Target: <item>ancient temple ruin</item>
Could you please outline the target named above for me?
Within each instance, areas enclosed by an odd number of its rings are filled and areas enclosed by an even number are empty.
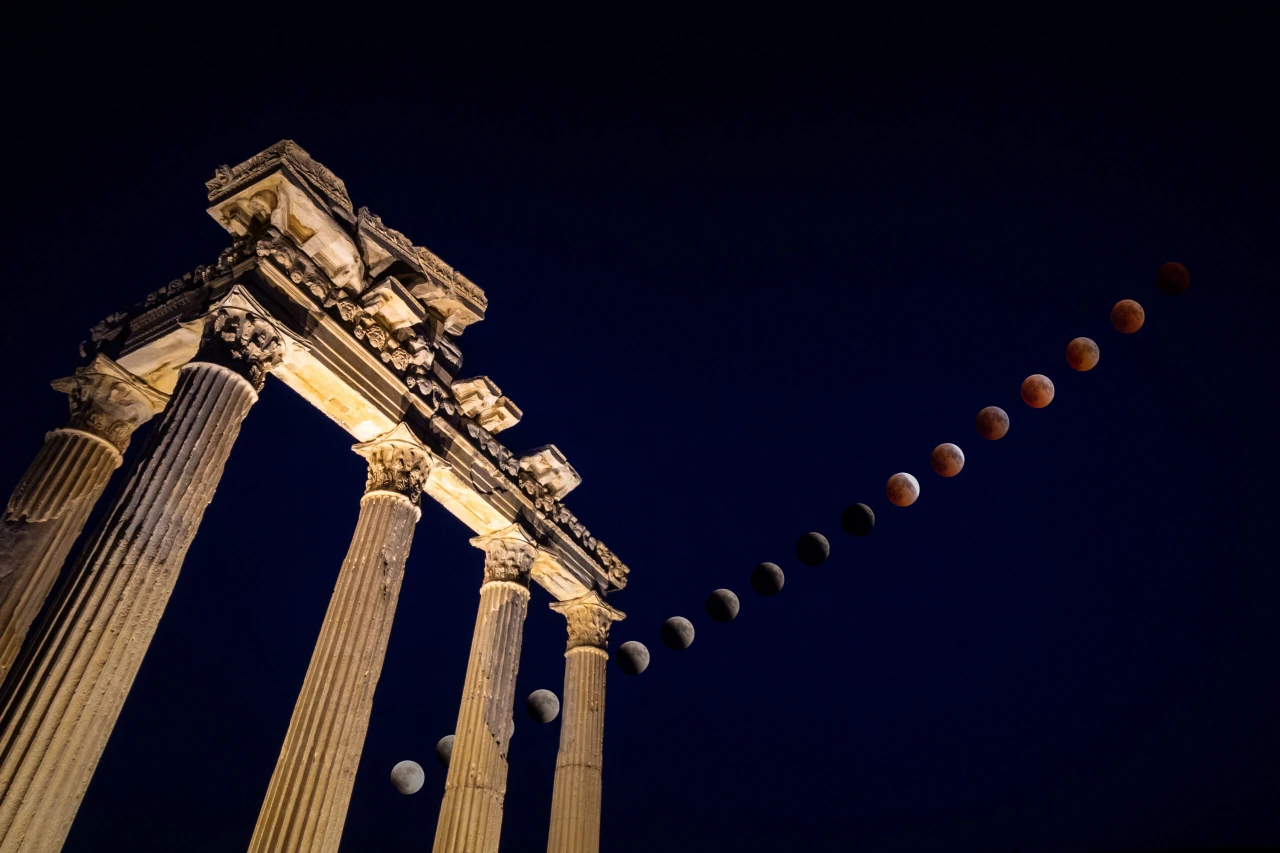
[[[59,851],[133,682],[245,418],[271,373],[352,435],[369,468],[358,520],[249,846],[249,851],[337,851],[423,493],[441,504],[475,533],[471,543],[484,552],[479,606],[434,848],[437,853],[498,850],[516,676],[531,579],[549,591],[568,626],[563,713],[548,851],[598,851],[603,720],[609,627],[624,616],[605,600],[626,585],[628,569],[564,504],[581,479],[556,446],[515,454],[496,437],[523,416],[490,377],[465,377],[458,337],[486,315],[487,297],[477,285],[364,208],[354,209],[343,182],[292,141],[283,141],[208,180],[209,213],[233,238],[220,256],[98,323],[82,348],[85,365],[53,386],[70,398],[70,420],[51,432],[8,502],[0,550],[0,853]],[[158,415],[144,451],[108,505],[101,524],[64,571],[63,564],[134,433]],[[47,616],[32,624],[51,594]]]

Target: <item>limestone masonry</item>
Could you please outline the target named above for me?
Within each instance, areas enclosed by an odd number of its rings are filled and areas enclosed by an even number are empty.
[[[81,349],[86,365],[53,385],[71,400],[68,423],[52,431],[8,502],[0,548],[0,853],[59,851],[156,629],[241,426],[271,373],[351,434],[370,469],[358,519],[249,847],[251,852],[337,851],[423,494],[438,502],[472,530],[484,557],[479,608],[434,848],[437,853],[494,853],[499,845],[514,691],[531,580],[546,589],[567,621],[566,682],[548,852],[599,850],[604,695],[609,625],[623,616],[605,598],[626,585],[628,569],[562,502],[582,479],[555,445],[516,455],[495,437],[524,416],[490,377],[465,377],[458,336],[485,316],[489,300],[476,284],[362,207],[355,211],[343,181],[287,139],[234,167],[220,167],[208,183],[209,213],[234,239],[212,265],[198,267],[95,325]],[[147,445],[78,558],[62,566],[137,427],[157,418]],[[51,595],[45,619],[31,624]]]

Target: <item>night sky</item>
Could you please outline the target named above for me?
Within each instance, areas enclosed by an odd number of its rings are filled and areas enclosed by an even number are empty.
[[[1275,555],[1276,103],[1262,23],[1246,19],[1066,20],[1035,26],[876,20],[854,30],[757,20],[754,35],[603,20],[450,23],[353,9],[306,13],[313,30],[227,8],[158,35],[138,21],[74,16],[12,22],[3,36],[6,114],[5,442],[0,488],[11,489],[67,406],[47,382],[72,372],[89,326],[215,256],[230,238],[205,212],[204,180],[283,138],[293,138],[344,180],[353,199],[463,271],[489,294],[488,318],[461,336],[465,376],[490,375],[526,414],[501,440],[517,452],[554,442],[585,479],[565,503],[633,569],[612,640],[646,642],[654,662],[639,678],[609,668],[602,850],[611,853],[700,850],[1089,851],[1280,843],[1280,582]],[[246,423],[66,846],[66,851],[232,851],[246,848],[356,518],[366,470],[346,433],[272,378]],[[346,825],[343,851],[429,850],[445,778],[431,751],[454,728],[484,559],[456,518],[425,500]],[[534,688],[562,691],[564,622],[534,590],[517,689],[503,851],[545,849],[559,723],[538,727],[518,709]],[[729,626],[709,622],[701,603],[718,586],[739,591],[742,614]],[[746,578],[762,559],[783,565],[787,587],[773,600],[753,595]],[[806,569],[793,558],[795,538],[811,529],[832,539],[831,561]],[[876,509],[876,532],[857,541],[839,531],[839,512],[856,500]],[[686,653],[662,648],[657,628],[676,613],[693,619],[699,633]],[[1088,374],[1068,370],[1062,351],[1077,334],[1099,342],[1102,363]],[[964,448],[968,465],[951,481],[929,471],[929,451],[946,440]],[[884,500],[884,480],[901,470],[921,479],[921,500],[902,510]],[[979,440],[972,419],[987,404],[1006,408],[1013,427],[999,443]],[[1191,290],[1174,299],[1155,291],[1156,266],[1173,259],[1190,268]],[[389,769],[405,757],[424,764],[427,785],[411,798],[391,789]],[[1130,337],[1110,328],[1109,308],[1122,297],[1144,304],[1147,325]],[[1050,375],[1058,396],[1044,411],[1020,403],[1018,385],[1031,372]]]

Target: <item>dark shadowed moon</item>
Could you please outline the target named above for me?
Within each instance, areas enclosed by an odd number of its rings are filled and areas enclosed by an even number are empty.
[[[1189,286],[1189,272],[1181,263],[1171,262],[1162,265],[1157,272],[1156,283],[1160,292],[1166,295],[1179,295],[1185,292]]]
[[[650,661],[650,654],[646,646],[637,641],[629,641],[624,643],[619,647],[616,659],[617,664],[622,671],[629,675],[636,675],[646,671]]]
[[[752,587],[758,594],[768,597],[774,596],[783,589],[785,578],[782,569],[774,563],[764,562],[755,567],[751,572],[750,581]]]
[[[546,689],[538,689],[529,694],[526,700],[526,712],[530,719],[538,723],[549,723],[555,720],[560,710],[560,702],[555,693]]]
[[[1022,384],[1020,391],[1023,400],[1029,407],[1040,409],[1048,406],[1054,398],[1055,389],[1052,381],[1042,374],[1034,374],[1026,378]]]
[[[710,594],[705,603],[705,608],[708,615],[714,622],[725,623],[730,622],[738,615],[740,608],[740,602],[735,593],[727,589],[717,589]]]
[[[801,536],[796,545],[796,555],[802,564],[809,566],[817,566],[822,564],[828,559],[830,552],[829,542],[821,533],[811,532]]]
[[[1066,359],[1070,367],[1077,371],[1083,372],[1090,370],[1097,365],[1100,357],[1100,351],[1098,346],[1092,339],[1085,337],[1077,337],[1070,342],[1066,350]]]
[[[404,760],[396,764],[393,768],[390,775],[391,781],[396,790],[405,795],[411,795],[421,789],[425,781],[425,774],[422,768],[418,763],[411,760]]]
[[[1007,413],[1002,409],[995,406],[989,406],[979,412],[976,419],[976,428],[981,437],[988,440],[998,440],[1007,434],[1010,422]]]
[[[902,472],[892,476],[886,483],[886,496],[893,505],[901,507],[911,506],[918,498],[921,491],[916,477],[908,473]]]
[[[875,523],[875,516],[870,507],[862,503],[855,503],[846,507],[842,513],[840,521],[842,529],[851,536],[864,536],[873,531]]]
[[[685,650],[693,643],[695,632],[692,623],[684,617],[674,616],[665,621],[660,631],[660,637],[663,643],[670,649],[677,651]]]
[[[957,475],[963,468],[965,460],[962,450],[954,444],[946,443],[937,446],[933,451],[930,458],[931,466],[935,472],[941,476],[949,478]]]
[[[455,734],[449,734],[439,740],[435,748],[435,756],[438,763],[445,767],[449,767],[453,745],[455,738]]]
[[[1133,300],[1126,299],[1116,303],[1111,312],[1111,320],[1114,327],[1124,334],[1133,334],[1141,328],[1145,319],[1145,313],[1141,305]]]

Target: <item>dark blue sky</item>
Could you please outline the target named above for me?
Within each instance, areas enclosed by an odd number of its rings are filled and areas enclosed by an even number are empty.
[[[614,853],[666,850],[1093,851],[1280,843],[1280,588],[1274,542],[1277,131],[1262,23],[1241,20],[1059,21],[1020,28],[881,20],[851,31],[763,22],[754,36],[650,30],[596,20],[507,31],[346,11],[314,33],[228,11],[154,38],[137,21],[16,21],[3,37],[8,121],[7,300],[0,356],[9,369],[2,481],[10,489],[66,408],[47,380],[70,373],[87,327],[217,254],[229,238],[204,212],[203,180],[284,137],[294,138],[346,181],[351,196],[486,288],[490,315],[461,338],[466,375],[488,374],[525,410],[525,421],[501,437],[516,451],[555,442],[585,479],[566,503],[633,568],[614,639],[648,643],[654,663],[637,679],[609,670],[603,850]],[[65,849],[69,851],[229,851],[246,847],[357,513],[365,471],[346,434],[273,379],[249,418]],[[430,751],[455,722],[483,561],[460,522],[428,503],[417,532],[344,836],[343,851],[430,848],[444,777]],[[544,849],[558,731],[517,717],[502,849]],[[564,626],[539,589],[531,602],[518,690],[562,689]],[[831,562],[808,570],[791,557],[795,537],[814,528],[832,538]],[[740,591],[742,616],[723,627],[701,614],[705,594],[724,585]],[[788,571],[784,593],[766,601],[749,592],[749,568],[768,558]],[[865,541],[839,532],[839,511],[854,500],[872,504],[880,523]],[[698,639],[685,654],[662,648],[656,630],[675,613],[694,619]],[[903,469],[921,478],[921,501],[901,510],[883,500],[884,479]],[[929,450],[946,440],[966,450],[966,470],[947,482],[928,471]],[[1054,404],[1034,412],[1017,400],[1020,380],[1038,371],[1058,384]],[[1170,259],[1191,269],[1191,291],[1174,300],[1154,290],[1154,269]],[[423,763],[428,784],[414,797],[396,795],[386,776],[403,757]],[[1085,375],[1067,369],[1062,350],[1078,334],[1101,344],[1101,365]],[[1107,312],[1122,297],[1144,303],[1147,325],[1133,337],[1112,330]],[[986,404],[1011,412],[1009,437],[982,443],[971,422]]]

